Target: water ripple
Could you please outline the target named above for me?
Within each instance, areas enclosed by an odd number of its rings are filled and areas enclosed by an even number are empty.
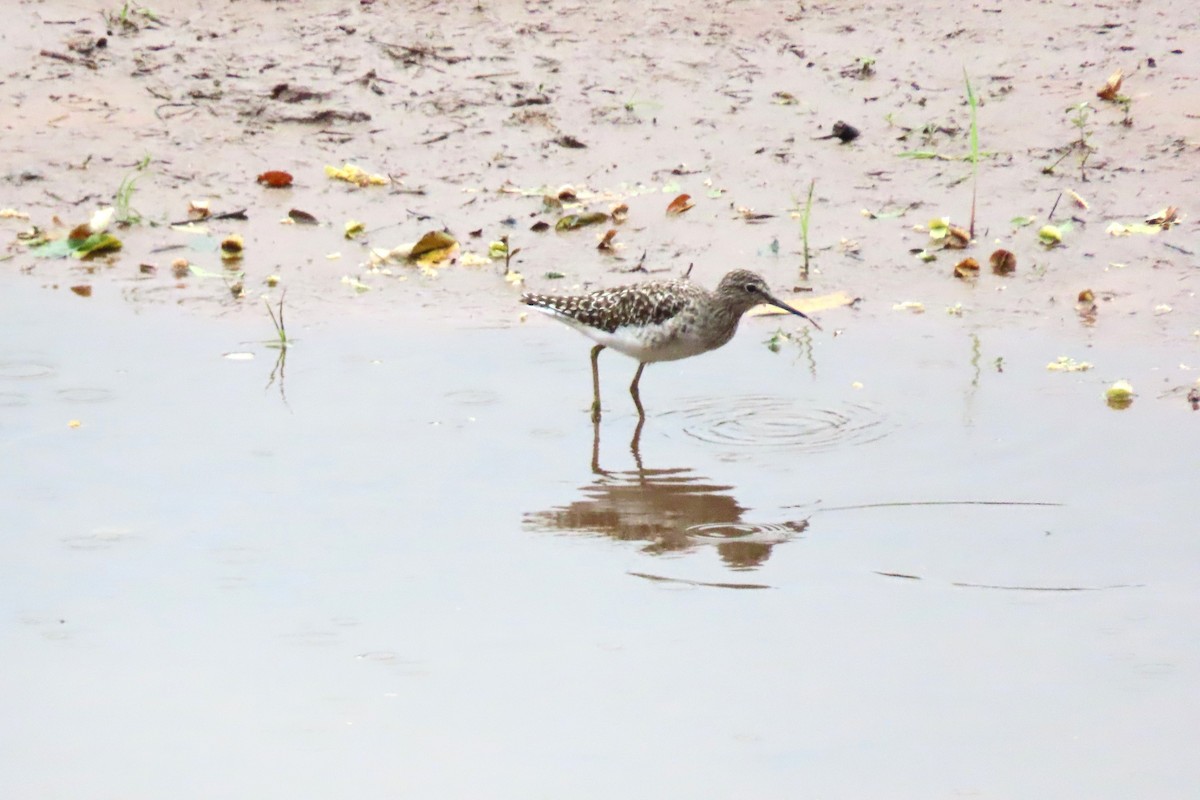
[[[826,451],[844,445],[860,445],[876,441],[888,435],[895,427],[879,409],[866,404],[846,403],[839,408],[814,408],[798,398],[775,396],[746,396],[739,398],[685,398],[678,409],[668,412],[684,418],[684,433],[706,443],[744,448],[792,448],[810,452]]]

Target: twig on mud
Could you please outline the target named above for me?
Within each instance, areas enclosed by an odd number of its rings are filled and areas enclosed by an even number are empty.
[[[40,55],[44,57],[55,59],[70,64],[79,64],[93,70],[98,69],[98,63],[91,59],[78,58],[68,54],[47,50],[41,50]]]
[[[155,108],[155,116],[162,121],[166,121],[187,112],[180,112],[180,114],[171,115],[170,117],[164,117],[159,113],[163,108],[178,107],[184,107],[194,111],[198,106],[194,103],[186,103],[173,102],[161,104]]]
[[[218,214],[214,214],[200,218],[193,218],[185,220],[168,223],[169,226],[183,226],[192,223],[223,220],[229,219],[248,220],[247,209],[243,208],[238,210]]]
[[[1060,201],[1062,196],[1062,192],[1060,192],[1055,201],[1047,217],[1048,222],[1053,219],[1054,213]]]
[[[414,64],[422,62],[426,59],[431,59],[451,65],[470,60],[472,56],[463,56],[443,55],[437,51],[442,50],[451,51],[452,47],[418,46],[410,46],[395,44],[381,43],[386,54],[392,58],[408,64]]]

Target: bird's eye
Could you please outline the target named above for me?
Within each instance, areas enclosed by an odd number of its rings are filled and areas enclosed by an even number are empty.
[[[747,283],[744,287],[745,291],[749,293],[754,293],[758,291],[758,287],[752,283]]]

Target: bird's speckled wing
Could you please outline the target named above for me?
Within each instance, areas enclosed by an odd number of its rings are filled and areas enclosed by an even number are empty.
[[[698,288],[686,282],[667,281],[646,283],[605,289],[585,295],[561,296],[527,293],[522,296],[522,302],[528,305],[550,310],[584,325],[610,333],[627,326],[647,327],[664,323],[676,316],[687,306],[690,296]]]

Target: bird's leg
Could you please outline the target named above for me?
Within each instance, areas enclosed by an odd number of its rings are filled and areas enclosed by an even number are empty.
[[[605,346],[599,344],[591,349],[591,359],[593,383],[594,395],[591,411],[592,421],[597,424],[600,420],[601,414],[598,367],[598,356]]]
[[[630,392],[639,414],[639,419],[644,420],[645,416],[644,409],[640,400],[639,389],[639,383],[642,372],[647,362],[640,362],[630,387]]]

